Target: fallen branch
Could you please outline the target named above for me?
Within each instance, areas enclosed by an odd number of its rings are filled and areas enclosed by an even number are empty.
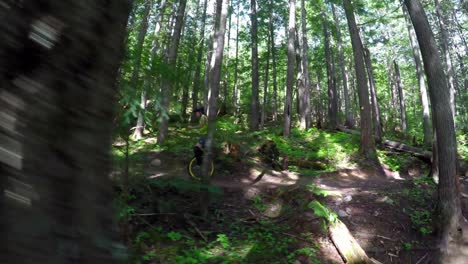
[[[417,264],[421,263],[427,256],[428,254],[427,252],[423,257],[419,259],[416,263]]]
[[[391,241],[396,241],[392,239],[384,236],[378,235],[376,237],[384,239]]]
[[[203,235],[203,234],[198,228],[194,222],[189,218],[188,214],[184,214],[184,218],[186,219],[186,222],[190,224],[200,236],[205,242],[208,242],[207,238]]]

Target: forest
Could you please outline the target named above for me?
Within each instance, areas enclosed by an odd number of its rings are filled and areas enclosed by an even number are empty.
[[[64,0],[0,1],[0,162],[0,184],[4,195],[0,204],[2,240],[0,250],[1,263],[203,263],[468,263],[468,1],[464,0],[147,0],[82,1]]]

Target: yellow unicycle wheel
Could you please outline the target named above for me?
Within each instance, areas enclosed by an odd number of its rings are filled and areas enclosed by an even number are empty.
[[[202,177],[202,165],[198,165],[197,160],[195,157],[191,159],[188,165],[188,172],[191,177],[197,180],[200,180]],[[209,169],[209,177],[211,177],[213,175],[214,171],[214,165],[212,160]]]

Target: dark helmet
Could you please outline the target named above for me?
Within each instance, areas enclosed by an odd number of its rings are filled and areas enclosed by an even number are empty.
[[[204,107],[202,106],[198,106],[196,107],[195,107],[193,111],[194,113],[199,112],[203,114],[204,114]]]

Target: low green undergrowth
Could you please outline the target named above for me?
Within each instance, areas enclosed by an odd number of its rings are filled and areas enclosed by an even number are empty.
[[[298,239],[293,236],[286,235],[289,227],[285,225],[278,225],[268,220],[263,220],[251,225],[246,225],[239,222],[232,223],[227,233],[215,232],[203,232],[207,235],[205,241],[199,237],[195,229],[175,230],[168,230],[159,226],[140,232],[133,241],[134,250],[132,259],[133,263],[279,263],[295,263],[297,257],[307,258],[312,263],[320,263],[317,259],[317,246],[303,247],[298,246]]]
[[[434,229],[433,215],[434,207],[433,193],[435,192],[436,186],[432,179],[428,177],[421,177],[413,180],[411,187],[403,189],[400,193],[402,199],[406,199],[416,206],[401,209],[410,217],[412,228],[424,235],[433,233]]]

